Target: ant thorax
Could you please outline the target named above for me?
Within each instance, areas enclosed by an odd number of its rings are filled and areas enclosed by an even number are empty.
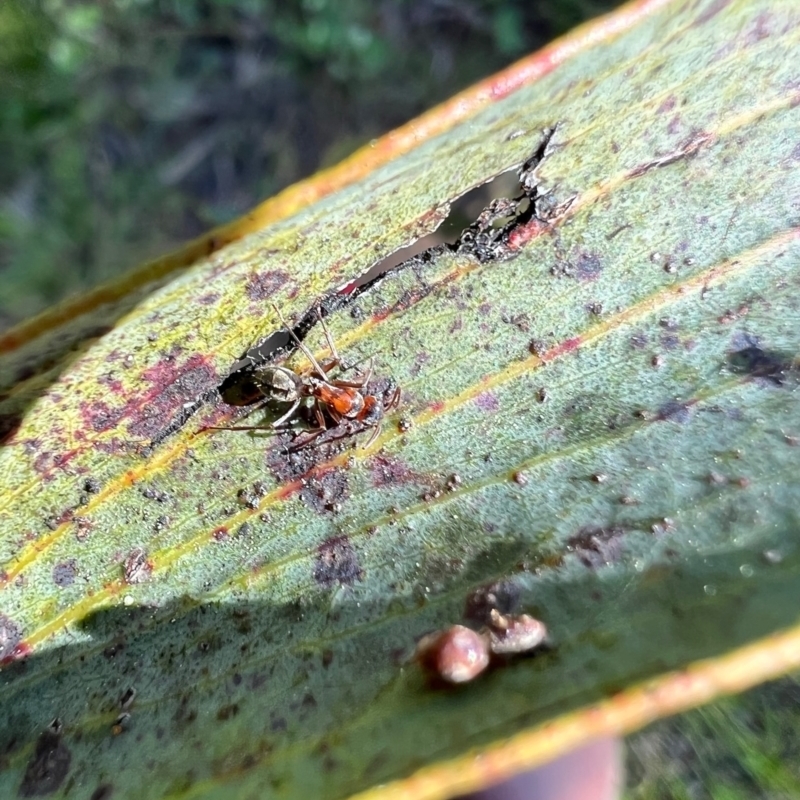
[[[253,371],[252,379],[264,399],[280,403],[293,403],[299,400],[302,395],[302,379],[297,374],[286,368],[278,366],[268,365]]]

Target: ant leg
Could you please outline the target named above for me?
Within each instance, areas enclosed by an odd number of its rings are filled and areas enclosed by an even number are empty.
[[[323,381],[327,382],[327,373],[317,361],[310,349],[296,336],[293,329],[285,319],[277,306],[273,303],[273,307],[281,322],[288,331],[290,336],[306,356],[311,364],[316,370]],[[332,364],[329,369],[336,365]]]
[[[374,364],[374,356],[369,357],[369,366],[365,375],[357,380],[359,381],[343,381],[338,379],[331,381],[332,385],[339,387],[346,387],[359,389],[363,389],[369,382],[372,376]]]
[[[272,426],[207,426],[197,433],[212,430],[246,431],[271,431],[273,430]]]
[[[364,446],[364,449],[368,449],[371,445],[377,438],[381,430],[381,425],[377,424],[372,427],[374,427],[373,432],[367,442]]]
[[[302,401],[302,396],[295,401],[286,413],[285,413],[278,419],[273,422],[270,427],[274,429],[279,427],[283,425],[292,416],[299,406]]]
[[[306,431],[298,435],[293,443],[287,448],[285,452],[290,453],[296,452],[306,447],[316,440],[326,430],[322,430]]]
[[[390,410],[396,408],[399,404],[401,396],[401,391],[399,386],[396,386],[394,391],[391,397],[384,407],[384,410]]]
[[[328,429],[325,423],[324,414],[320,405],[319,400],[316,400],[314,408],[315,416],[317,421],[318,427],[322,432]]]
[[[332,356],[331,364],[331,368],[336,365],[341,365],[342,361],[332,336],[323,318],[319,307],[317,307],[317,315],[322,329]]]

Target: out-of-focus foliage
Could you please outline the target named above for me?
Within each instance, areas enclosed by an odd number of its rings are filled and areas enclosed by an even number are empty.
[[[0,3],[0,274],[0,328],[22,319],[73,290],[89,286],[241,213],[275,191],[340,158],[365,141],[393,127],[589,17],[615,5],[615,0],[561,0],[557,3],[489,0],[383,0],[312,0],[283,2],[176,0],[114,0],[108,3],[18,0]]]
[[[687,713],[676,719],[662,721],[630,739],[628,751],[628,800],[688,800],[699,797],[723,798],[727,800],[766,800],[770,798],[791,798],[800,796],[800,742],[797,710],[800,703],[800,686],[796,675],[754,689],[738,697],[721,700],[710,706]]]

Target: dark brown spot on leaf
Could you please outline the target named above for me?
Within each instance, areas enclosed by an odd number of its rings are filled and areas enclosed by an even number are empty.
[[[469,594],[466,600],[464,615],[466,619],[478,625],[489,625],[492,611],[498,611],[502,614],[514,614],[519,608],[521,595],[519,587],[510,581],[502,580],[483,586],[479,587]]]
[[[331,537],[318,547],[313,574],[314,581],[325,587],[330,587],[336,584],[352,585],[356,580],[361,580],[363,574],[359,564],[358,557],[347,536]]]
[[[63,588],[73,585],[77,572],[77,564],[74,558],[57,564],[53,567],[52,574],[53,582],[58,586]]]
[[[602,527],[595,527],[589,526],[582,529],[567,541],[568,548],[575,553],[585,566],[596,568],[617,562],[622,554],[622,545],[625,533],[624,529],[620,526]]]
[[[249,278],[246,285],[246,291],[249,298],[254,301],[263,301],[273,296],[280,288],[286,284],[289,279],[288,273],[278,270],[272,270],[253,274]]]
[[[55,723],[43,732],[37,741],[35,751],[27,765],[25,774],[18,793],[20,797],[39,797],[51,794],[59,788],[68,774],[71,760],[71,753],[63,743],[60,731],[60,723]]]
[[[669,421],[683,424],[688,422],[691,418],[691,412],[689,406],[685,403],[675,400],[670,400],[663,404],[658,410],[657,415],[657,419],[661,421]]]
[[[300,497],[309,507],[318,512],[327,511],[339,511],[342,503],[348,496],[348,484],[346,472],[342,469],[329,469],[320,475],[314,476],[307,480],[300,492]]]
[[[778,386],[784,385],[789,374],[796,369],[791,355],[763,349],[752,339],[753,343],[749,346],[731,353],[728,358],[729,366],[733,372],[750,376]]]

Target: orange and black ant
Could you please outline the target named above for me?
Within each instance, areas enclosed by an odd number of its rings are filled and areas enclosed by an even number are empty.
[[[255,430],[278,429],[288,423],[306,398],[314,400],[313,407],[317,428],[308,431],[302,442],[292,449],[304,448],[320,435],[327,431],[326,416],[336,425],[344,428],[343,436],[357,433],[372,428],[372,434],[364,447],[369,447],[379,434],[385,412],[396,407],[400,400],[400,390],[397,386],[386,402],[381,395],[365,392],[374,371],[372,358],[364,376],[352,381],[329,378],[328,372],[344,364],[329,331],[319,311],[319,319],[331,356],[321,364],[306,345],[298,338],[277,307],[273,305],[274,310],[296,344],[306,356],[312,367],[308,372],[296,372],[286,367],[274,365],[263,366],[252,370],[250,381],[263,402],[289,403],[291,408],[269,426],[243,426],[215,427],[210,429],[239,430]]]

